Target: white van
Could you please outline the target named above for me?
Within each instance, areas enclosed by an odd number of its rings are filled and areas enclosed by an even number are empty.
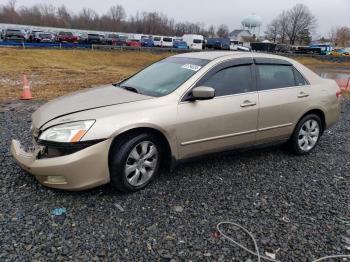
[[[199,49],[199,50],[203,49],[203,45],[204,37],[202,35],[186,34],[184,36],[183,34],[182,40],[186,42],[190,49]]]
[[[160,36],[153,36],[153,40],[155,48],[156,47],[162,47],[162,37]]]
[[[172,48],[173,46],[173,37],[163,36],[153,36],[153,40],[155,48],[156,47],[167,47]]]
[[[162,47],[167,47],[172,48],[173,46],[173,37],[163,36],[162,39]]]

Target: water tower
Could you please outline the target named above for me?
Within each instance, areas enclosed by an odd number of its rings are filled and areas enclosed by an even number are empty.
[[[249,30],[251,34],[257,36],[255,37],[259,37],[260,35],[260,30],[262,23],[262,18],[254,14],[251,14],[244,18],[241,23],[242,23],[242,25],[243,29],[248,30]]]

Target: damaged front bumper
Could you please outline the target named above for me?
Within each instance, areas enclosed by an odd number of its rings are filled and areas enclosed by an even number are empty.
[[[108,183],[109,183],[110,179],[108,163],[108,153],[112,140],[108,139],[68,155],[49,158],[38,158],[44,150],[44,146],[36,146],[34,150],[28,152],[23,149],[19,141],[13,140],[11,144],[11,153],[18,164],[25,170],[36,177],[37,180],[42,184],[49,187],[66,190],[77,191],[91,188]]]

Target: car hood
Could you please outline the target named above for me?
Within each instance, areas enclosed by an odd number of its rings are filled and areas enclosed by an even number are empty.
[[[76,92],[53,100],[40,107],[32,116],[32,123],[34,128],[39,128],[48,122],[56,118],[83,111],[126,103],[138,101],[152,98],[153,97],[135,93],[110,85],[107,86],[97,87]]]

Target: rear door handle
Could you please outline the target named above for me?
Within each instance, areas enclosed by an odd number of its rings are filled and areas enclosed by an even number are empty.
[[[242,108],[246,107],[255,106],[256,104],[256,102],[252,102],[248,100],[246,100],[240,105]]]
[[[298,98],[304,98],[309,96],[310,95],[306,93],[302,91],[301,91],[298,96]]]

